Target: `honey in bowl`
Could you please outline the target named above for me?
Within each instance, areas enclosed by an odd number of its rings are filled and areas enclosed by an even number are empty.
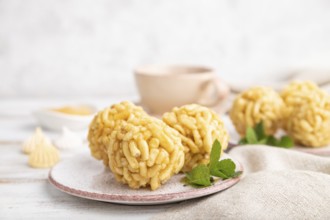
[[[86,116],[90,115],[94,113],[90,107],[84,106],[64,106],[62,107],[51,109],[53,111],[65,114],[73,115]]]

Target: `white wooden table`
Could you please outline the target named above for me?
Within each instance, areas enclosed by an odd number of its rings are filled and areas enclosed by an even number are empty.
[[[57,100],[0,100],[0,219],[61,219],[67,217],[71,219],[148,219],[153,215],[174,205],[146,206],[127,206],[89,200],[75,197],[61,192],[52,186],[47,179],[49,169],[33,169],[27,165],[28,156],[21,152],[21,145],[22,141],[33,133],[36,126],[36,122],[31,114],[33,110],[43,107],[50,107],[70,103],[70,100],[63,101]],[[79,103],[88,103],[93,104],[100,108],[120,100],[118,99],[91,99],[89,100],[80,100]],[[75,153],[74,151],[66,152],[61,152],[62,159],[67,159]],[[60,134],[45,130],[45,132],[50,138],[54,138]],[[135,97],[129,97],[131,101]],[[119,99],[124,100],[125,98]]]
[[[113,103],[125,100],[137,100],[135,96],[118,98],[74,100],[39,100],[35,99],[25,100],[0,100],[0,219],[63,219],[61,218],[80,219],[148,219],[155,215],[177,204],[160,205],[156,206],[127,206],[89,200],[76,197],[66,194],[58,190],[49,183],[47,179],[49,169],[34,169],[28,166],[27,161],[29,157],[21,152],[21,142],[31,135],[37,125],[35,120],[31,114],[32,111],[41,108],[77,103],[93,104],[100,109]],[[74,151],[61,151],[61,156],[63,160],[69,158],[79,151],[88,151],[87,144]],[[230,133],[231,138],[237,138],[233,128],[228,117],[224,117],[225,124]],[[59,133],[44,130],[47,136],[53,139],[59,136]],[[86,130],[82,135],[86,137]]]

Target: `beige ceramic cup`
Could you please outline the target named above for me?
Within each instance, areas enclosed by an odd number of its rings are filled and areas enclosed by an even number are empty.
[[[141,103],[150,113],[157,114],[161,114],[174,108],[172,107],[195,103],[210,107],[214,107],[219,106],[224,99],[229,95],[229,87],[218,77],[213,69],[201,66],[179,65],[151,65],[142,67],[135,69],[135,77],[138,89],[141,99]]]

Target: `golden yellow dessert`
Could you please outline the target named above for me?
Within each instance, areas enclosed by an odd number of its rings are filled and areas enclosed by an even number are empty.
[[[122,103],[115,104],[99,112],[93,119],[89,127],[88,137],[90,150],[93,157],[100,160],[103,160],[105,166],[109,166],[109,159],[107,149],[107,147],[110,141],[110,135],[116,126],[122,121],[126,121],[130,118],[140,118],[141,116],[146,114],[142,108],[137,106],[130,102],[120,102]]]
[[[136,189],[149,186],[153,190],[158,188],[168,180],[171,176],[180,171],[184,163],[184,154],[179,133],[165,124],[160,120],[149,116],[140,108],[129,102],[122,102],[100,112],[95,117],[90,126],[88,137],[92,155],[98,159],[102,159],[114,174],[117,181]]]
[[[199,164],[208,164],[210,153],[214,139],[218,139],[221,143],[222,149],[226,149],[228,145],[229,137],[228,133],[224,126],[223,122],[215,112],[205,107],[195,104],[191,104],[180,107],[176,107],[170,112],[164,114],[162,119],[165,123],[179,132],[184,147],[185,155],[185,163],[182,171],[185,172],[189,171]]]
[[[283,101],[279,95],[273,89],[265,87],[253,87],[244,92],[240,94],[235,98],[234,102],[230,111],[230,117],[235,127],[237,132],[244,137],[247,127],[253,127],[259,122],[263,121],[264,126],[266,134],[270,135],[275,133],[280,126],[282,122],[284,105]]]
[[[89,107],[85,106],[63,106],[63,107],[51,109],[53,111],[63,113],[65,114],[76,115],[84,116],[93,114],[93,112]]]
[[[281,96],[283,100],[285,105],[283,118],[284,118],[283,122],[283,127],[286,131],[287,130],[287,126],[290,120],[291,114],[292,116],[293,111],[297,111],[296,108],[301,108],[303,105],[314,102],[321,102],[322,100],[323,93],[321,89],[314,83],[310,81],[294,81],[285,87],[281,92]]]
[[[290,136],[298,143],[308,147],[321,147],[330,143],[330,96],[323,91],[314,83],[307,81],[305,82],[294,82],[290,84],[282,91],[281,95],[286,105],[285,116],[285,122],[283,127]]]

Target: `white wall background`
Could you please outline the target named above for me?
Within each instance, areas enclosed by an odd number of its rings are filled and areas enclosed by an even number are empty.
[[[257,0],[92,0],[0,0],[0,97],[44,97],[67,96],[95,96],[130,95],[136,92],[132,71],[138,65],[150,63],[188,63],[209,65],[216,68],[221,76],[230,81],[237,79],[270,79],[278,77],[281,73],[297,67],[330,67],[330,0],[279,0],[275,1]]]

